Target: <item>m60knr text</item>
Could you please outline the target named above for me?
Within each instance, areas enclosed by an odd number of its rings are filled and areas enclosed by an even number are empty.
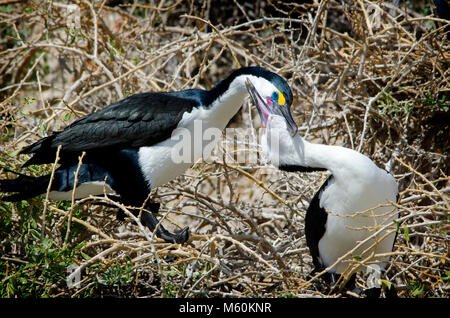
[[[223,312],[235,313],[244,312],[244,313],[249,312],[249,313],[254,312],[271,312],[271,304],[269,303],[224,303],[223,306]]]

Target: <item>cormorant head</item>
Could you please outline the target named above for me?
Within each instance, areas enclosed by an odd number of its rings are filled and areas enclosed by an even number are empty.
[[[278,122],[278,128],[281,120],[282,122],[292,137],[296,135],[298,128],[292,116],[290,109],[293,99],[291,89],[284,79],[274,73],[266,71],[269,73],[268,74],[264,74],[256,80],[249,78],[246,79],[246,86],[253,102],[257,108],[262,122],[262,126],[266,129],[271,122],[276,121]]]

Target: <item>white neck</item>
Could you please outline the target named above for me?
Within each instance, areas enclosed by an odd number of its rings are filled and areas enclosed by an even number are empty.
[[[246,76],[242,75],[243,76],[236,77],[231,83],[228,89],[214,102],[210,108],[212,114],[207,116],[212,116],[220,120],[222,126],[217,128],[224,129],[227,124],[231,119],[239,110],[248,94],[245,84],[245,80]]]
[[[334,176],[337,179],[350,177],[359,179],[365,177],[373,171],[378,171],[379,169],[368,157],[354,150],[342,147],[311,143],[303,139],[298,133],[292,138],[285,129],[271,129],[269,134],[265,134],[262,141],[263,147],[270,162],[277,167],[290,166],[297,166],[307,168],[319,168],[329,170]],[[278,130],[280,135],[276,134]]]
[[[193,108],[191,112],[184,114],[182,120],[179,122],[178,127],[182,127],[190,129],[193,129],[194,122],[200,122],[201,120],[203,130],[213,127],[222,131],[231,119],[238,111],[242,105],[247,95],[247,91],[245,85],[245,76],[239,76],[234,79],[226,90],[219,97],[214,100],[211,105]]]

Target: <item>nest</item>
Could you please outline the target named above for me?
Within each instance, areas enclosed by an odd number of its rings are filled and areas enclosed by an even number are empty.
[[[20,168],[27,158],[15,156],[22,147],[66,126],[76,119],[132,94],[148,91],[171,91],[195,87],[208,89],[239,66],[259,65],[283,76],[291,86],[295,98],[292,108],[294,117],[306,139],[314,142],[349,147],[365,154],[394,174],[401,190],[399,202],[394,203],[399,213],[394,229],[398,234],[383,281],[385,285],[395,284],[400,297],[448,297],[449,261],[449,137],[449,22],[437,17],[428,1],[417,2],[414,8],[377,1],[328,1],[285,4],[271,1],[248,3],[221,1],[152,1],[148,4],[118,4],[113,1],[23,2],[9,0],[0,5],[0,89],[1,167],[33,175],[52,172],[53,166]],[[165,227],[175,230],[189,225],[192,235],[188,244],[181,246],[162,242],[144,228],[128,209],[102,196],[59,203],[40,198],[15,204],[1,202],[0,266],[1,294],[9,297],[35,295],[75,297],[94,296],[155,297],[360,297],[349,292],[331,294],[320,286],[320,275],[310,276],[312,262],[304,236],[304,215],[311,198],[327,177],[327,173],[285,173],[270,167],[259,154],[257,111],[247,102],[229,124],[230,128],[247,129],[249,138],[243,140],[230,133],[224,133],[213,157],[197,163],[182,176],[162,187],[153,190],[151,198],[161,203],[161,220]],[[385,256],[374,253],[350,262],[345,279],[363,265]],[[363,275],[359,275],[356,284],[362,288],[368,287]],[[127,221],[116,220],[117,209],[127,214]],[[34,277],[33,282],[20,281],[20,277]],[[2,169],[1,178],[9,176],[7,169]]]

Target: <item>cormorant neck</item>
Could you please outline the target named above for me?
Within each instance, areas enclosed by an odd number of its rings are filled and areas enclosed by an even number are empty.
[[[236,76],[233,74],[228,77],[217,84],[212,89],[208,91],[208,97],[209,99],[208,104],[211,105],[215,102],[219,100],[221,101],[229,99],[235,96],[239,96],[242,101],[246,97],[247,93],[245,82],[246,76],[242,74]]]
[[[304,172],[328,170],[338,179],[345,179],[349,177],[362,176],[362,177],[370,175],[371,171],[377,171],[378,167],[366,156],[358,152],[348,148],[336,146],[312,143],[305,140],[298,133],[290,140],[290,145],[279,146],[285,148],[280,151],[279,169],[290,171],[295,171]],[[282,140],[281,143],[287,143]]]
[[[230,77],[220,82],[213,88],[209,91],[207,91],[207,99],[204,106],[209,109],[213,110],[215,117],[221,118],[227,122],[236,114],[242,105],[248,93],[245,84],[246,75],[241,75],[236,77]]]
[[[294,137],[286,136],[282,139],[280,139],[279,151],[280,155],[278,167],[281,170],[293,172],[303,172],[324,171],[330,168],[329,167],[326,157],[330,155],[328,152],[328,146],[312,144],[305,140],[297,133]]]

